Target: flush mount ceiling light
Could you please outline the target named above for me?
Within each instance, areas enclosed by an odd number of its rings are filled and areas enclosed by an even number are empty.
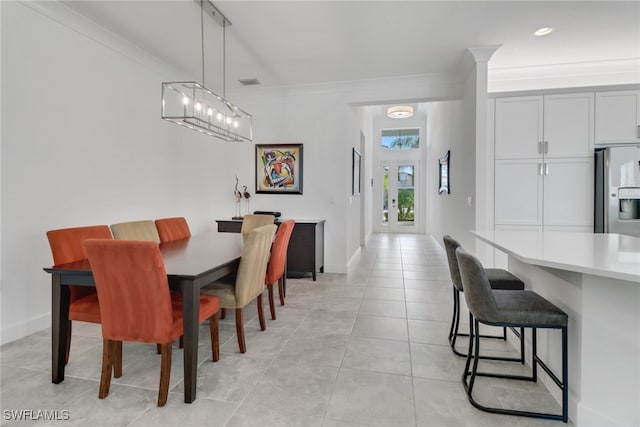
[[[193,0],[200,4],[201,14],[202,84],[192,81],[162,82],[162,105],[161,118],[222,140],[233,142],[252,142],[252,116],[226,100],[226,66],[225,62],[226,38],[226,27],[232,24],[209,0]],[[223,66],[222,79],[223,93],[221,97],[205,87],[204,46],[204,18],[205,8],[208,15],[213,17],[223,28],[223,39],[222,60]]]
[[[553,30],[553,28],[549,27],[542,27],[538,29],[534,32],[535,37],[536,36],[544,36],[550,34]]]
[[[412,117],[414,113],[414,108],[411,106],[395,106],[387,108],[387,117],[392,118],[399,119]]]

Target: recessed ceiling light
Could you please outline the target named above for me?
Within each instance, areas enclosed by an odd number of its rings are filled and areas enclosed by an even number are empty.
[[[542,27],[537,30],[534,33],[535,36],[542,36],[550,34],[553,30],[553,28],[549,27]]]

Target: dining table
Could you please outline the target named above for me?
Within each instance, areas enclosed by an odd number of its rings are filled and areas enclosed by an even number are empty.
[[[201,288],[227,275],[237,271],[241,256],[243,241],[241,235],[208,231],[203,233],[194,235],[186,239],[163,243],[159,245],[165,265],[170,289],[181,292],[183,298],[184,388],[184,402],[190,403],[196,400],[199,315],[199,297]],[[96,287],[88,260],[84,260],[43,268],[46,272],[51,274],[52,290],[51,294],[52,314],[52,382],[58,384],[64,380],[67,343],[69,339],[68,315],[69,311],[69,285],[90,286]]]

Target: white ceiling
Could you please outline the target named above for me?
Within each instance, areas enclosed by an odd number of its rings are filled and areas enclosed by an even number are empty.
[[[264,1],[213,1],[233,24],[227,30],[226,54],[228,90],[239,87],[238,79],[256,77],[265,86],[295,85],[391,77],[417,74],[453,72],[460,63],[467,47],[502,45],[489,62],[489,68],[494,69],[640,58],[640,1],[530,1]],[[200,7],[192,0],[162,1],[62,1],[65,5],[183,71],[185,78],[201,80]],[[213,90],[222,88],[222,28],[212,19],[204,15],[206,84]],[[541,26],[552,26],[556,31],[545,37],[535,37],[531,34]]]

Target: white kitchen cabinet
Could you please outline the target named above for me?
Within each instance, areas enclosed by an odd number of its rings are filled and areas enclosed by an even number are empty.
[[[513,160],[495,160],[495,205],[494,216],[496,225],[542,225],[543,187],[542,162],[536,159],[517,159]]]
[[[593,167],[595,93],[557,94],[503,98],[495,99],[494,224],[496,228],[505,226],[534,227],[574,230],[593,229],[594,172]]]
[[[578,157],[593,155],[594,133],[594,93],[563,94],[502,98],[495,99],[495,159],[510,159],[544,157]]]
[[[588,227],[592,232],[594,217],[594,158],[545,159],[543,167],[543,224],[546,229],[551,226]]]
[[[495,209],[494,217],[496,226],[539,226],[570,230],[579,226],[581,230],[593,230],[594,169],[593,158],[573,158],[547,159],[543,161],[535,159],[495,160]]]
[[[543,138],[543,96],[520,97],[498,98],[495,102],[495,159],[503,159],[531,158],[541,155],[541,142]]]
[[[598,92],[595,98],[595,145],[630,143],[640,143],[640,90],[626,91]]]
[[[544,157],[559,158],[593,156],[594,142],[594,93],[578,93],[576,94],[557,94],[544,96],[544,112],[543,151]]]

